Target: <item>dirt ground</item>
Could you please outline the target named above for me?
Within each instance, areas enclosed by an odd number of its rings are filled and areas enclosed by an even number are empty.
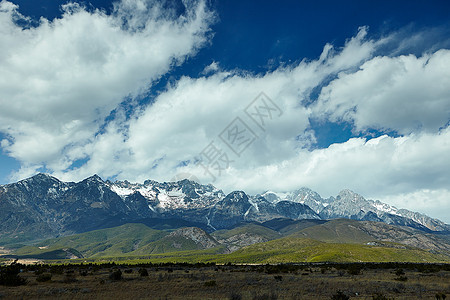
[[[363,269],[356,276],[347,270],[339,270],[334,268],[314,267],[289,273],[267,272],[255,266],[211,266],[195,267],[191,266],[179,267],[147,267],[148,276],[141,276],[139,272],[140,267],[86,267],[82,269],[68,266],[57,272],[51,269],[40,271],[24,270],[18,275],[27,280],[27,284],[15,287],[0,286],[0,299],[215,299],[330,299],[339,291],[353,299],[441,299],[446,295],[450,300],[450,272],[441,270],[437,272],[420,272],[415,270],[373,269]],[[37,277],[46,275],[51,277],[50,281],[38,282]],[[114,279],[111,274],[120,270],[122,279]]]

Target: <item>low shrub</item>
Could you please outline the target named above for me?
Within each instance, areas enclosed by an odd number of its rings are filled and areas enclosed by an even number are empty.
[[[138,271],[138,272],[141,277],[145,277],[150,275],[149,274],[146,268],[140,268]]]

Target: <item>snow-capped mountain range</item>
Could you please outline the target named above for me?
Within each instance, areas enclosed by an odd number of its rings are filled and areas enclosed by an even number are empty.
[[[285,193],[269,191],[256,195],[248,195],[242,191],[234,191],[227,195],[221,190],[211,185],[204,185],[188,180],[161,183],[149,180],[141,184],[124,181],[103,181],[99,176],[95,175],[77,183],[71,182],[64,182],[45,174],[40,174],[13,184],[0,185],[0,241],[28,240],[72,234],[144,220],[177,220],[212,231],[217,229],[228,228],[242,222],[262,222],[278,218],[303,219],[328,219],[345,218],[359,220],[384,222],[388,224],[408,226],[426,231],[449,231],[449,225],[420,213],[399,209],[379,201],[368,200],[349,190],[342,190],[338,196],[324,199],[317,193],[307,188]]]

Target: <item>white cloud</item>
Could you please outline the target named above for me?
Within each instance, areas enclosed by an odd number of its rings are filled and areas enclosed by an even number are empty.
[[[199,167],[185,162],[190,161],[212,141],[228,153],[233,162],[214,184],[228,192],[234,189],[243,189],[252,194],[268,189],[285,191],[307,186],[326,196],[335,195],[344,188],[349,188],[369,198],[384,199],[392,204],[401,203],[409,194],[418,203],[435,196],[437,191],[448,190],[450,162],[450,128],[439,129],[449,120],[449,51],[443,50],[417,58],[413,56],[373,56],[379,47],[392,42],[392,37],[370,41],[365,26],[339,50],[327,43],[319,59],[279,68],[263,75],[254,75],[241,71],[224,71],[216,61],[205,69],[205,76],[197,78],[183,77],[158,96],[153,104],[139,108],[128,118],[117,106],[127,96],[134,97],[149,87],[149,83],[169,70],[174,61],[180,63],[203,44],[212,16],[205,8],[203,3],[188,8],[186,16],[178,18],[168,17],[157,7],[146,8],[143,1],[122,1],[111,16],[71,6],[61,19],[50,22],[42,19],[40,27],[22,31],[9,20],[15,8],[8,2],[3,1],[0,32],[7,42],[0,47],[0,90],[0,129],[14,139],[0,145],[23,163],[15,178],[31,175],[37,167],[44,165],[60,178],[66,180],[79,180],[96,173],[102,176],[141,182],[147,179],[168,180],[178,173],[191,172],[205,184],[211,180]],[[315,143],[314,128],[310,128],[309,117],[354,122],[356,132],[368,129],[395,130],[404,135],[396,138],[384,136],[369,140],[356,138],[321,149],[310,150],[310,146]],[[259,137],[240,157],[234,156],[217,136],[236,117],[241,117]],[[263,132],[242,111],[262,90],[283,110],[283,115],[271,121]],[[304,106],[312,90],[324,84],[316,105]],[[98,134],[104,119],[113,109],[117,109],[116,117]],[[443,195],[434,205],[428,211],[433,214],[446,199]],[[80,168],[69,168],[78,159],[88,159]],[[122,17],[128,19],[127,25],[121,24]]]
[[[413,55],[392,57],[376,57],[363,64],[358,71],[350,74],[343,73],[326,87],[322,89],[316,108],[317,117],[328,117],[333,121],[344,120],[354,122],[356,131],[364,131],[371,128],[381,130],[395,131],[401,134],[407,134],[420,131],[435,132],[449,121],[450,113],[450,50],[440,50],[432,54],[426,54],[418,58]]]
[[[207,40],[208,28],[214,17],[203,2],[186,1],[186,13],[178,17],[163,10],[153,1],[124,1],[116,3],[112,14],[108,15],[98,10],[91,12],[76,4],[68,4],[63,7],[65,11],[61,18],[51,21],[41,18],[39,26],[24,30],[13,21],[21,17],[15,4],[3,0],[0,4],[0,108],[0,130],[9,136],[11,144],[1,143],[8,153],[28,167],[45,165],[54,170],[64,170],[74,160],[82,158],[85,153],[71,151],[74,146],[82,146],[95,140],[94,136],[105,118],[128,96],[133,97],[148,89],[150,83],[168,71],[173,64],[182,62],[186,56],[194,54]]]
[[[214,73],[220,70],[220,67],[218,62],[215,61],[210,64],[211,65],[206,66],[202,72],[203,75],[207,75],[213,73]]]
[[[263,189],[279,191],[290,191],[302,186],[310,187],[324,197],[335,196],[344,188],[348,188],[357,192],[369,199],[379,199],[398,207],[428,213],[434,217],[439,217],[448,222],[450,221],[447,212],[450,205],[448,189],[450,162],[448,154],[450,150],[450,127],[437,134],[431,134],[425,133],[396,138],[385,136],[369,140],[361,138],[354,138],[339,144],[334,144],[327,148],[310,151],[302,150],[295,155],[287,156],[285,160],[275,163],[262,164],[253,169],[243,168],[238,165],[233,164],[227,175],[220,177],[217,185],[228,191],[232,189],[240,189],[253,193],[258,193]],[[197,175],[200,169],[184,169]]]
[[[226,152],[226,145],[220,142],[218,136],[235,117],[241,117],[258,134],[258,139],[246,151],[241,159],[228,150],[233,166],[240,170],[251,169],[264,165],[277,164],[296,155],[296,150],[309,147],[314,139],[313,132],[308,129],[310,110],[300,104],[301,100],[316,86],[329,75],[359,65],[364,59],[355,54],[355,59],[342,64],[343,58],[349,55],[349,51],[359,53],[355,45],[359,45],[368,56],[372,51],[376,43],[364,39],[365,34],[360,34],[351,39],[341,51],[330,52],[329,45],[325,49],[321,59],[310,62],[302,62],[294,66],[279,69],[259,77],[238,71],[230,72],[217,72],[211,76],[196,78],[184,77],[155,99],[155,103],[136,114],[128,123],[123,133],[119,122],[111,123],[106,134],[97,137],[92,146],[90,160],[83,168],[68,172],[57,172],[58,176],[80,178],[96,171],[104,176],[113,176],[119,174],[118,178],[139,181],[150,178],[167,181],[184,168],[176,168],[181,162],[193,160],[212,140]],[[247,118],[243,110],[262,90],[276,102],[283,112],[283,117],[273,120],[265,133]],[[206,182],[212,177],[195,174]]]
[[[413,211],[417,211],[432,216],[450,224],[450,216],[448,212],[450,211],[450,190],[445,188],[437,189],[432,190],[428,189],[419,189],[413,192],[390,195],[378,198],[382,201],[400,208],[405,208]]]
[[[361,138],[354,138],[339,144],[334,144],[325,149],[318,149],[310,152],[303,150],[288,160],[279,164],[269,166],[262,166],[254,170],[250,170],[241,176],[247,178],[241,185],[256,191],[258,187],[258,181],[267,178],[267,187],[277,190],[290,190],[300,186],[308,186],[316,190],[325,196],[335,195],[344,188],[349,188],[364,195],[374,197],[386,197],[386,195],[403,193],[423,189],[437,189],[445,187],[450,181],[450,176],[447,171],[450,167],[450,160],[446,154],[450,152],[450,129],[446,129],[437,135],[429,134],[414,135],[396,138],[385,136],[369,140]],[[253,172],[256,176],[250,176]]]

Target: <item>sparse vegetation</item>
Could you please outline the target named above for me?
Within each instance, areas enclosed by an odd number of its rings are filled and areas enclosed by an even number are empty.
[[[44,298],[49,293],[56,298],[148,298],[148,291],[152,290],[152,298],[182,299],[187,292],[192,298],[243,299],[350,299],[357,298],[378,300],[412,298],[420,295],[425,299],[445,300],[450,276],[450,264],[374,263],[313,263],[270,265],[252,265],[201,263],[190,264],[186,263],[151,263],[141,261],[135,264],[120,262],[65,264],[20,265],[16,264],[1,267],[2,275],[7,268],[14,269],[19,278],[30,283],[24,286],[0,291],[5,298]],[[399,276],[407,276],[409,280],[402,282],[393,280]],[[38,278],[51,275],[51,280],[38,281]],[[352,270],[362,270],[358,276],[350,274]],[[429,273],[423,273],[429,269],[434,271]]]

